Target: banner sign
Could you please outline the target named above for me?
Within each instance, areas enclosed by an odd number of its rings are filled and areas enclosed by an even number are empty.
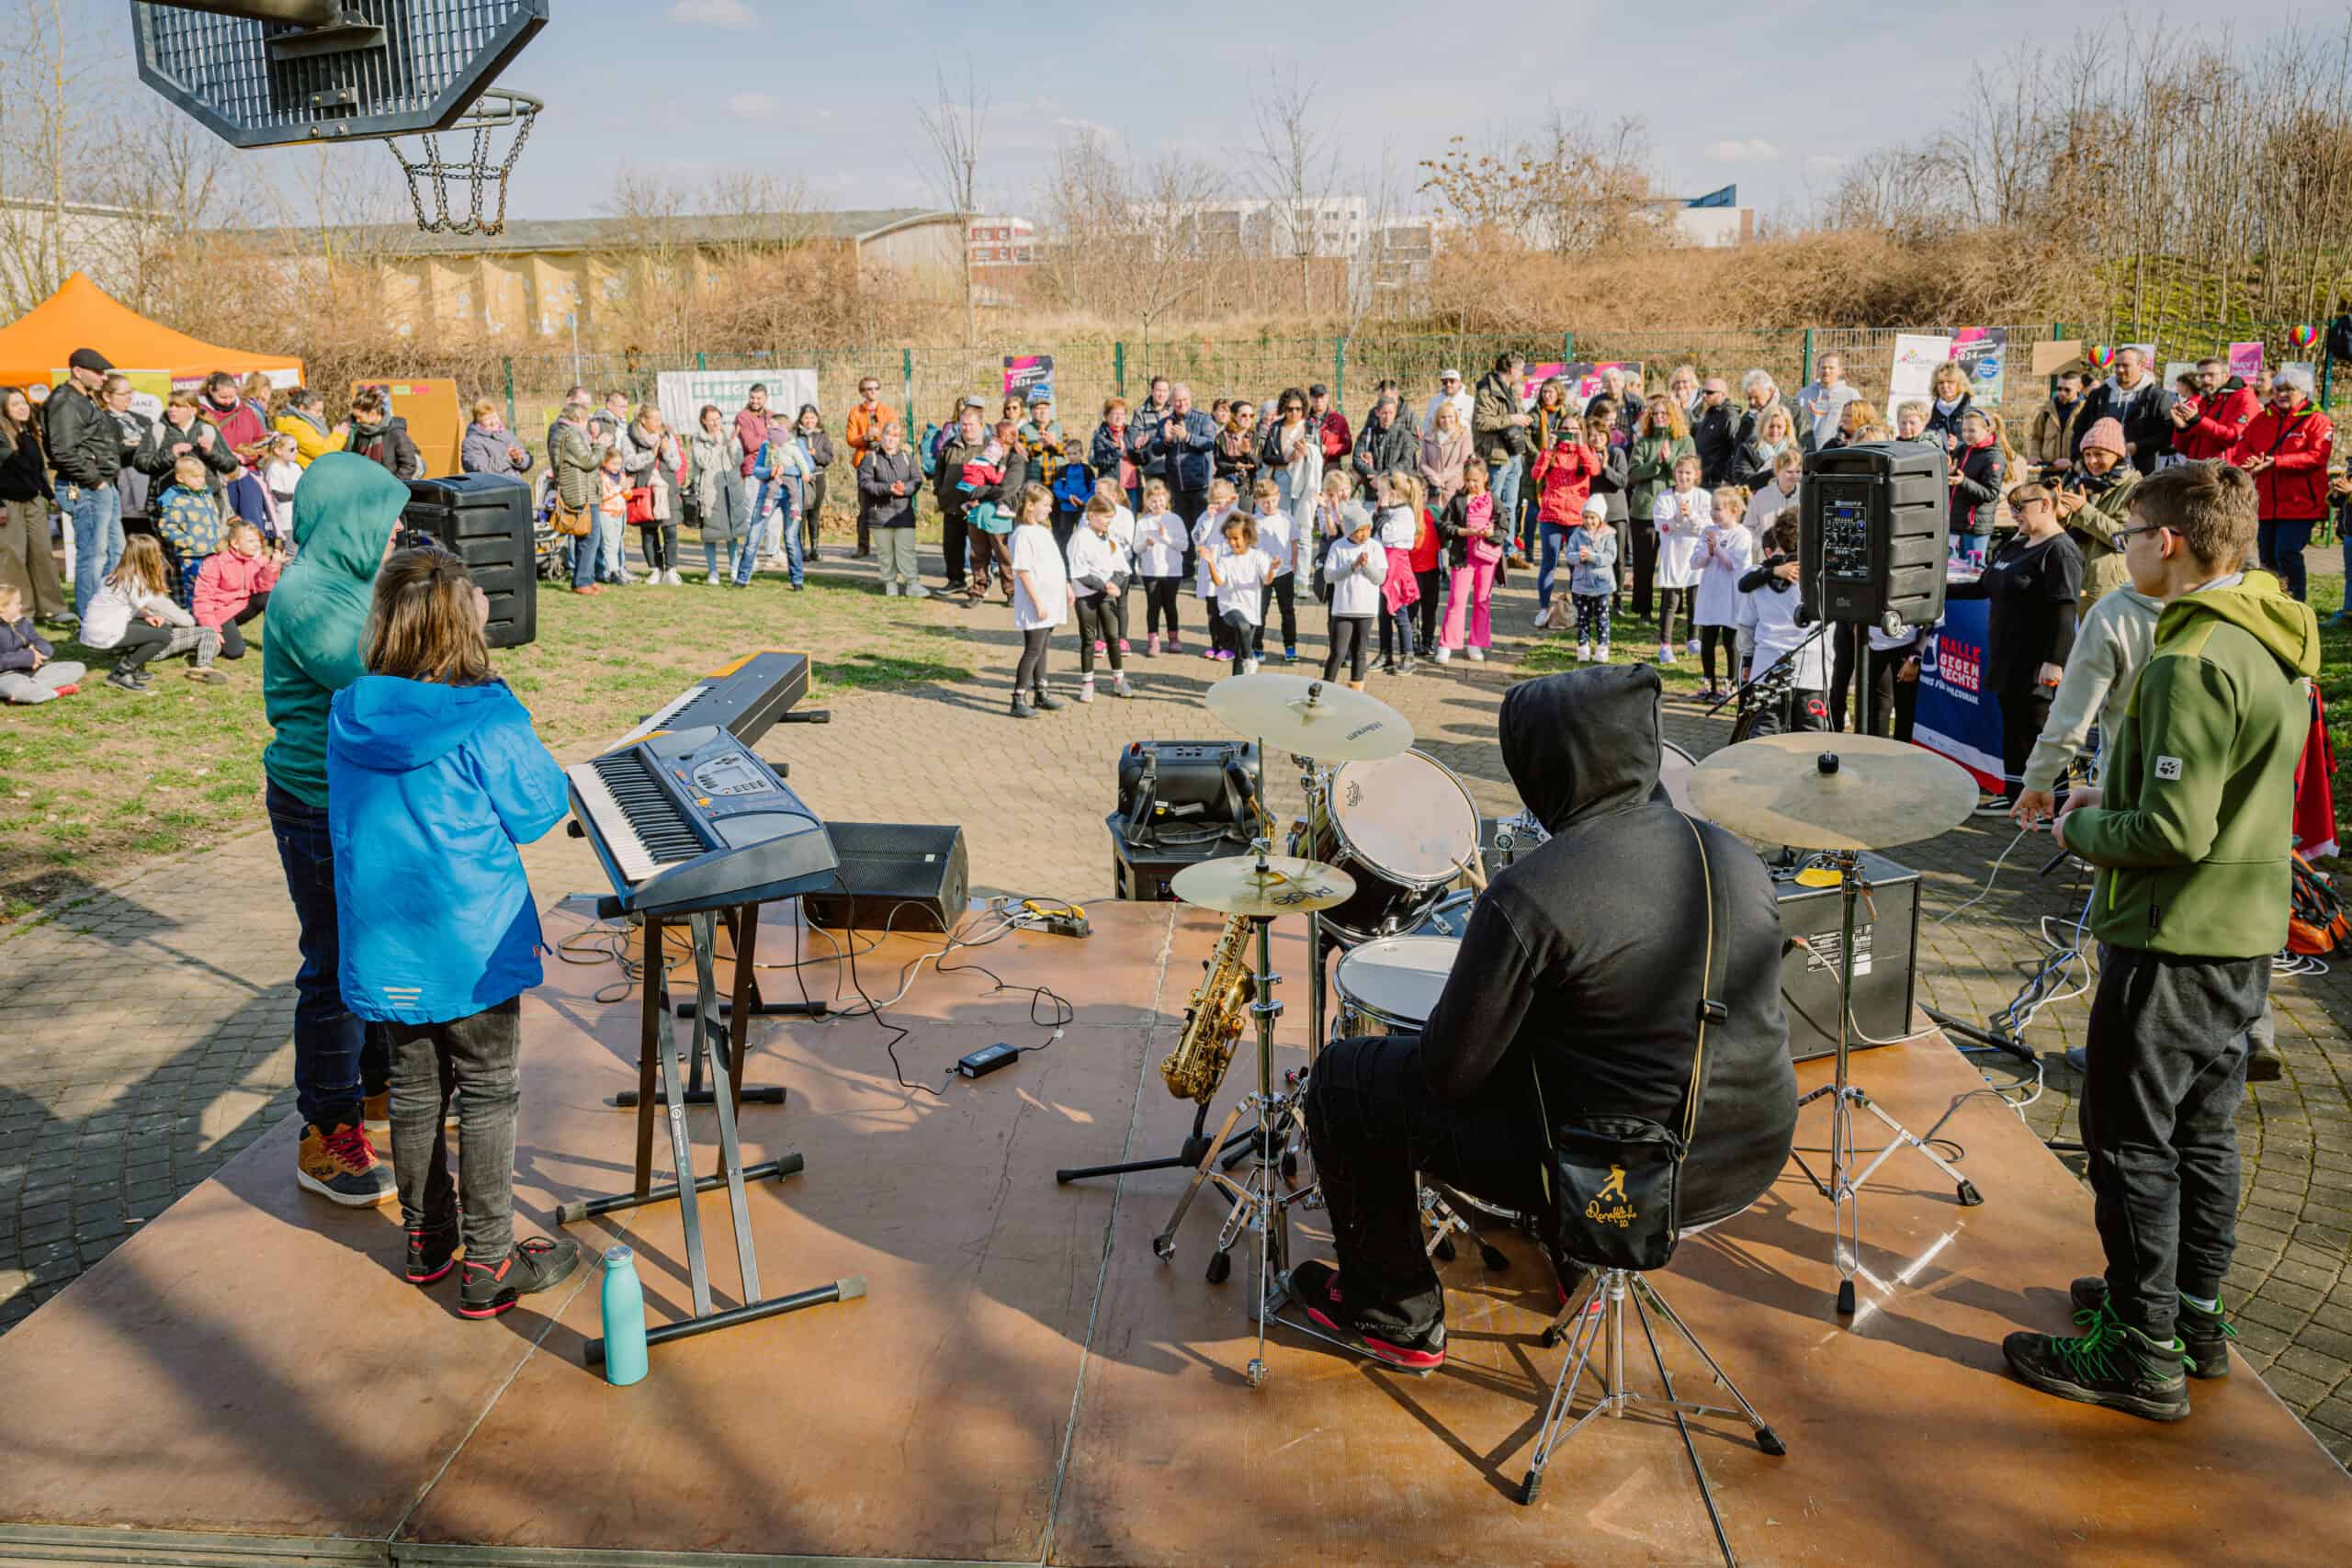
[[[1629,396],[1639,398],[1643,384],[1644,361],[1608,361],[1604,362],[1574,362],[1556,367],[1555,370],[1566,384],[1570,405],[1581,412],[1592,399],[1605,389],[1603,372],[1612,369],[1622,371]]]
[[[2265,346],[2258,342],[2234,342],[2229,344],[2226,355],[2231,375],[2243,379],[2250,385],[2265,367]]]
[[[1053,384],[1054,358],[1049,355],[1009,355],[1003,357],[1003,390],[1007,395],[1019,394],[1025,404],[1041,394],[1049,399],[1054,396]]]
[[[1561,361],[1540,364],[1529,364],[1524,368],[1520,395],[1522,409],[1532,409],[1544,382],[1559,378],[1566,383],[1569,367]],[[1571,390],[1570,387],[1564,387],[1564,390]]]
[[[812,368],[661,372],[656,377],[656,400],[668,429],[684,439],[698,427],[698,412],[705,403],[718,406],[731,429],[734,412],[745,406],[750,388],[756,383],[767,388],[769,411],[789,421],[801,406],[818,401],[818,376]]]
[[[1951,356],[1967,377],[1971,396],[1976,404],[1996,410],[2001,404],[2004,388],[2008,331],[2006,327],[1962,328],[1953,333]]]
[[[1932,401],[1932,377],[1937,367],[1952,360],[1954,339],[1943,334],[1898,333],[1895,338],[1886,401],[1882,411],[1891,423],[1895,410],[1905,401]]]
[[[1935,657],[1922,660],[1914,732],[1915,742],[1968,769],[1987,794],[2000,790],[2004,776],[2001,724],[1997,699],[1982,685],[1986,659],[1989,612],[1986,601],[1947,600],[1943,622],[1931,636]]]

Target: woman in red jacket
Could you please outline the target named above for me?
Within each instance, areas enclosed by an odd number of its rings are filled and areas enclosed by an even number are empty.
[[[2334,446],[2330,419],[2312,404],[2311,373],[2297,366],[2278,372],[2267,408],[2254,418],[2230,454],[2230,460],[2255,478],[2258,502],[2258,552],[2261,565],[2279,576],[2292,599],[2306,599],[2304,555],[2315,525],[2325,517],[2328,505],[2327,465]]]

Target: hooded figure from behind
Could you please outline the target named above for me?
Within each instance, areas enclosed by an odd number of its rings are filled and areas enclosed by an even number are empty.
[[[1551,1115],[1634,1114],[1677,1127],[1692,1056],[1707,931],[1706,888],[1690,833],[1660,785],[1659,677],[1646,666],[1611,666],[1524,682],[1508,694],[1500,713],[1500,750],[1519,795],[1553,837],[1496,874],[1466,929],[1461,957],[1424,1030],[1423,1067],[1431,1092],[1450,1101],[1491,1092],[1522,1094],[1533,1071]],[[1679,1180],[1680,1221],[1694,1225],[1740,1211],[1760,1195],[1785,1166],[1794,1133],[1796,1088],[1780,997],[1781,926],[1772,881],[1754,850],[1724,829],[1699,822],[1718,897],[1721,991],[1730,1017],[1712,1028],[1695,1135]]]

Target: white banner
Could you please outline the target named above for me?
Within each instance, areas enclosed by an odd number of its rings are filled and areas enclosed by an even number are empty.
[[[1897,408],[1905,400],[1932,400],[1932,378],[1935,369],[1952,358],[1953,339],[1948,335],[1900,333],[1895,338],[1887,400],[1881,411],[1892,427]]]
[[[669,428],[683,434],[696,430],[698,412],[706,403],[718,406],[730,428],[735,412],[744,407],[750,388],[755,384],[766,387],[771,414],[790,422],[803,405],[817,402],[818,375],[813,369],[768,369],[662,372],[657,376],[657,401]]]

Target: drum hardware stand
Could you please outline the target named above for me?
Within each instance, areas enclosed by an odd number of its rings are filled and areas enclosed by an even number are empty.
[[[648,1347],[865,1294],[865,1280],[858,1275],[783,1296],[763,1298],[747,1198],[747,1184],[797,1173],[806,1164],[797,1153],[746,1168],[737,1138],[735,1083],[741,1067],[747,1016],[739,1007],[726,1046],[708,1025],[716,1010],[715,953],[718,912],[699,909],[688,915],[697,981],[691,1053],[697,1072],[707,1056],[718,1132],[718,1167],[712,1175],[695,1179],[683,1098],[657,1093],[656,1070],[665,1087],[682,1083],[682,1066],[663,964],[649,962],[643,988],[634,1187],[630,1192],[560,1204],[556,1215],[560,1224],[660,1202],[677,1201],[689,1269],[692,1313],[684,1319],[647,1328]],[[714,1311],[697,1195],[723,1186],[728,1190],[743,1304]],[[662,1188],[652,1186],[651,1163],[656,1104],[665,1110],[676,1179]],[[650,914],[643,920],[646,953],[661,954],[664,919]],[[741,950],[734,978],[739,999],[749,981],[749,946]],[[605,1341],[597,1337],[583,1346],[583,1364],[601,1365]],[[755,922],[756,906],[742,906],[733,912],[738,925]]]
[[[1958,1100],[1924,1137],[1915,1134],[1849,1080],[1849,1059],[1857,900],[1870,902],[1870,887],[1861,875],[1857,852],[1846,850],[1823,852],[1820,858],[1839,874],[1842,908],[1841,945],[1839,958],[1839,1017],[1833,1081],[1800,1097],[1798,1109],[1826,1097],[1831,1100],[1831,1139],[1826,1179],[1814,1170],[1802,1153],[1792,1151],[1792,1157],[1818,1191],[1834,1203],[1834,1261],[1840,1276],[1836,1311],[1849,1316],[1858,1309],[1854,1278],[1859,1270],[1859,1190],[1897,1149],[1915,1149],[1955,1182],[1960,1204],[1977,1207],[1984,1200],[1971,1179],[1931,1146],[1928,1141],[1960,1106]],[[1894,1134],[1866,1165],[1855,1170],[1853,1115],[1858,1107],[1875,1116]],[[1825,752],[1818,764],[1825,773],[1836,771],[1836,755]]]
[[[754,963],[759,906],[746,905],[725,911],[733,951],[734,998],[717,1001],[710,1016],[728,1020],[734,1103],[786,1104],[786,1091],[783,1086],[742,1086],[747,1041],[747,1017],[783,1015],[824,1016],[826,1003],[767,1003],[760,998]],[[689,1066],[683,1102],[691,1106],[709,1106],[715,1102],[715,1091],[705,1083],[703,1053],[697,1047]],[[622,1089],[610,1102],[618,1109],[637,1108],[640,1089]],[[661,952],[652,920],[648,919],[641,955]],[[680,1003],[675,1010],[679,1019],[696,1019],[702,1008],[699,998]],[[670,1102],[667,1079],[653,1090],[657,1105]],[[666,963],[660,987],[666,993]],[[644,964],[649,976],[658,965]]]

